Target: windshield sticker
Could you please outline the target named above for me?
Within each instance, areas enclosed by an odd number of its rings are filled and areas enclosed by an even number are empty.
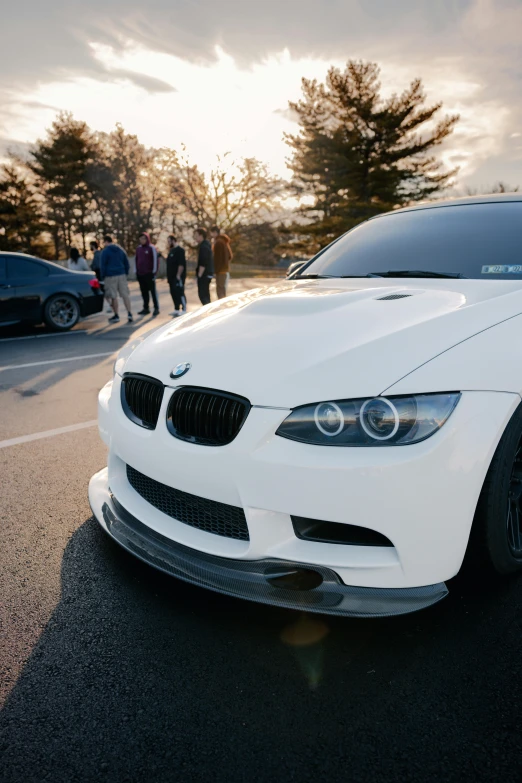
[[[483,265],[481,271],[482,274],[522,274],[522,265]]]

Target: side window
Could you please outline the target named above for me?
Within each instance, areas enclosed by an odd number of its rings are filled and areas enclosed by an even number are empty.
[[[10,279],[41,278],[48,276],[49,272],[45,265],[35,261],[15,256],[8,256],[8,275]]]
[[[6,267],[7,265],[5,256],[0,256],[0,284],[5,282],[7,275],[7,271]]]

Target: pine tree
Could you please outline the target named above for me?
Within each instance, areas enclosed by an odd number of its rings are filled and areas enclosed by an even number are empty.
[[[3,165],[0,171],[0,250],[6,250],[48,256],[50,247],[43,234],[46,228],[42,218],[42,201],[26,177],[24,177],[16,164],[15,160]]]
[[[327,244],[337,236],[368,217],[412,202],[429,198],[442,190],[456,171],[444,171],[431,152],[452,133],[459,116],[447,116],[434,125],[432,120],[443,104],[426,105],[422,84],[418,78],[400,95],[394,94],[385,100],[382,96],[377,64],[349,60],[344,72],[334,66],[329,70],[324,84],[314,80],[302,79],[303,98],[297,102],[290,102],[290,107],[297,116],[300,126],[299,134],[285,136],[294,154],[289,163],[294,173],[294,185],[299,195],[313,198],[311,205],[304,200],[299,212],[308,222],[293,226],[311,252]]]
[[[86,235],[92,229],[90,214],[93,198],[93,184],[89,181],[88,170],[98,156],[97,144],[87,124],[76,120],[68,113],[60,113],[52,125],[46,139],[38,141],[34,148],[28,165],[39,185],[45,200],[47,222],[53,237],[57,258],[64,250],[66,254],[76,235],[80,235],[84,254],[86,249]]]

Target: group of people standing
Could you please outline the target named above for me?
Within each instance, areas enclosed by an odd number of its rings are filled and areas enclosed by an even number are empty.
[[[197,228],[194,235],[197,246],[196,278],[199,299],[202,305],[210,304],[211,299],[210,287],[212,279],[216,279],[216,292],[218,299],[226,297],[231,263],[233,256],[229,237],[220,231],[219,227],[213,226],[210,232],[211,242],[207,237],[207,231],[202,228]],[[90,248],[93,255],[91,267],[98,279],[104,283],[104,293],[113,311],[109,323],[119,323],[119,297],[123,300],[127,313],[128,323],[133,321],[128,284],[130,265],[127,255],[121,246],[115,243],[110,235],[106,235],[103,240],[104,246],[102,250],[96,240],[90,241]],[[141,316],[150,314],[150,299],[153,307],[152,315],[156,317],[160,313],[156,287],[156,279],[159,267],[159,254],[148,233],[140,234],[135,260],[137,277],[143,301],[143,309],[137,314]],[[166,258],[167,278],[174,306],[173,317],[183,315],[187,308],[185,289],[187,266],[185,251],[174,235],[168,235],[168,253]],[[68,268],[77,271],[88,271],[88,264],[75,248],[71,248]]]

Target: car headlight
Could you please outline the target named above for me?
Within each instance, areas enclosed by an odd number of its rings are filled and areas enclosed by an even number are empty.
[[[310,444],[332,446],[393,446],[417,443],[431,436],[441,428],[456,407],[461,395],[457,392],[419,395],[331,401],[302,406],[293,410],[278,429],[276,434],[282,437]]]

